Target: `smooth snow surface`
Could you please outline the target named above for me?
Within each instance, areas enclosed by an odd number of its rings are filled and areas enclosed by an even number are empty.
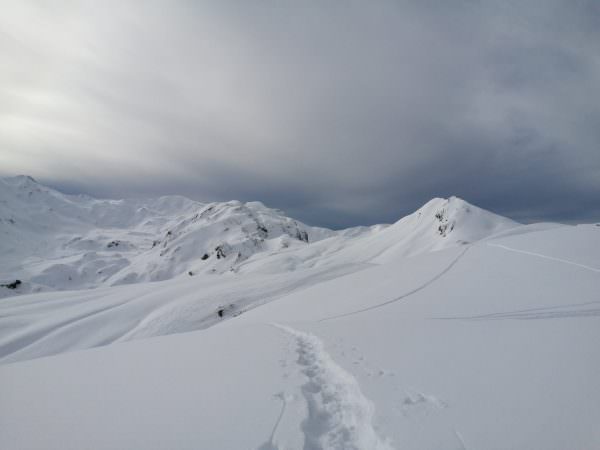
[[[0,305],[0,443],[2,449],[398,449],[600,449],[600,350],[600,227],[595,225],[566,226],[554,224],[520,225],[456,199],[436,199],[392,225],[336,231],[311,228],[257,203],[212,203],[214,214],[192,221],[210,206],[177,197],[119,202],[65,196],[23,176],[3,181],[0,215],[2,284],[19,278],[24,285],[4,290]],[[91,273],[89,262],[103,267],[113,258],[122,261],[107,281]],[[55,278],[56,265],[80,278]],[[119,251],[107,246],[118,239]]]

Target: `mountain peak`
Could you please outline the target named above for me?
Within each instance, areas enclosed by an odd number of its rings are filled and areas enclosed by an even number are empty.
[[[175,277],[244,272],[280,272],[312,267],[316,264],[336,266],[393,260],[426,252],[470,243],[517,224],[510,220],[481,209],[455,196],[432,199],[416,211],[392,225],[337,231],[308,226],[258,201],[244,202],[236,201],[201,203],[178,196],[166,196],[152,199],[100,200],[89,197],[66,195],[39,184],[29,175],[1,179],[0,229],[6,237],[0,243],[0,278],[23,280],[23,286],[6,294],[24,293],[41,289],[76,289],[170,279]],[[29,263],[33,254],[51,259],[52,263],[42,265]]]
[[[3,181],[8,184],[13,185],[20,185],[22,186],[34,184],[40,184],[33,177],[29,175],[25,175],[21,174],[22,175],[18,175],[10,177],[6,177],[2,178]]]

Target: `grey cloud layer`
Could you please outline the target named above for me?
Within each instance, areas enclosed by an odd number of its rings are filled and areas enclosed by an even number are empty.
[[[522,219],[587,220],[600,219],[600,4],[593,1],[459,2],[129,2],[74,2],[58,4],[19,2],[4,3],[0,20],[0,51],[4,66],[0,74],[0,173],[28,173],[63,188],[110,196],[180,193],[204,200],[258,199],[313,223],[333,226],[392,221],[434,196],[459,195],[481,206]]]

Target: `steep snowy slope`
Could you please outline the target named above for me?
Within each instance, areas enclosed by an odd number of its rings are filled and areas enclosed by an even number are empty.
[[[388,226],[382,225],[354,230],[350,229],[326,240],[291,252],[281,252],[266,261],[259,254],[240,267],[240,271],[269,272],[276,273],[283,267],[308,267],[330,265],[342,262],[365,263],[385,263],[431,251],[461,246],[519,227],[518,223],[472,205],[459,198],[453,197],[447,199],[435,198],[413,213]]]
[[[307,287],[239,315],[219,319],[214,310],[215,326],[200,331],[143,340],[0,366],[0,449],[162,449],[166,448],[275,449],[536,449],[553,450],[598,448],[600,413],[600,353],[596,345],[600,338],[600,226],[523,226],[474,243],[377,264],[322,282],[302,281]],[[182,294],[192,279],[100,289],[96,300],[127,290],[140,301],[161,285],[165,299]],[[25,319],[25,312],[42,317],[84,293],[71,292],[44,304],[31,295],[1,301],[16,309],[18,300],[25,301],[15,318]],[[92,322],[82,322],[78,332],[64,324],[54,329],[66,339],[85,340],[88,328],[111,327],[120,315],[91,314]],[[241,274],[229,293],[244,296],[253,277],[256,295],[274,275]],[[172,323],[185,320],[194,302],[190,296],[187,308],[171,310]],[[1,310],[3,321],[13,313]]]
[[[298,246],[332,235],[331,231],[304,225],[256,202],[246,203],[236,202],[202,204],[182,197],[172,196],[155,199],[97,200],[89,197],[65,195],[41,185],[30,177],[21,176],[0,180],[0,284],[10,284],[18,280],[22,283],[14,289],[0,287],[0,296],[56,289],[79,289],[147,281],[165,280],[180,275],[188,276],[200,273],[222,273],[232,270],[253,254]]]

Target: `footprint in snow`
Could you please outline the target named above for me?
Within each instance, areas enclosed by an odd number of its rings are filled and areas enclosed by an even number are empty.
[[[408,390],[401,402],[401,408],[406,416],[426,416],[430,414],[443,409],[447,407],[447,404],[433,395],[414,390]]]

